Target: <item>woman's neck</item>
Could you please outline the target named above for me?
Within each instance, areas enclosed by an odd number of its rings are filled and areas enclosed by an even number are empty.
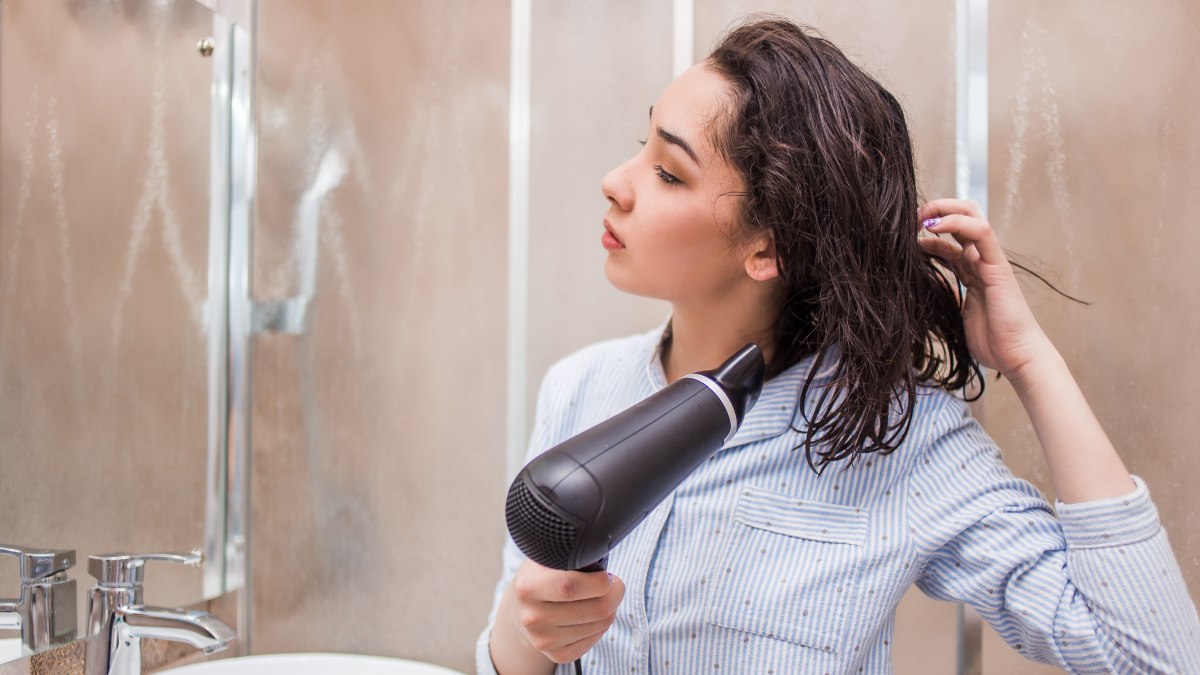
[[[664,347],[662,355],[663,370],[668,384],[690,373],[716,368],[746,344],[753,342],[763,351],[764,358],[768,363],[773,353],[774,331],[774,318],[769,313],[749,304],[727,308],[688,309],[674,304],[671,321],[671,339]]]

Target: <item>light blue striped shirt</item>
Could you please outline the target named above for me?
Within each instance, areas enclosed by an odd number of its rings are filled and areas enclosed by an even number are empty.
[[[1136,491],[1121,498],[1056,507],[1057,516],[1034,486],[1016,477],[1003,465],[999,451],[959,398],[938,389],[923,389],[916,402],[912,427],[902,446],[891,456],[866,455],[851,466],[833,465],[820,476],[809,469],[799,448],[805,423],[797,397],[812,360],[803,361],[769,381],[735,437],[668,496],[610,555],[608,569],[627,585],[614,625],[583,658],[584,673],[762,673],[890,673],[894,614],[901,597],[912,583],[933,598],[970,603],[1014,649],[1035,660],[1058,665],[1072,672],[1200,673],[1200,621],[1144,483],[1135,477]],[[662,327],[648,333],[592,345],[556,363],[545,376],[539,396],[529,458],[642,400],[666,384],[659,357]],[[495,603],[524,558],[509,538]],[[488,652],[489,625],[477,642],[477,671],[495,673]],[[559,675],[574,673],[569,663],[556,669]]]

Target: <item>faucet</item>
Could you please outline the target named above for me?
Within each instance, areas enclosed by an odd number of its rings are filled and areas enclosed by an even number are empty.
[[[84,675],[139,675],[141,670],[140,639],[149,638],[186,643],[208,654],[224,650],[236,636],[229,626],[207,612],[149,607],[143,604],[144,565],[148,561],[161,561],[197,565],[202,561],[202,555],[165,553],[140,555],[123,553],[89,555],[88,572],[98,583],[88,591],[88,637]]]
[[[0,544],[0,553],[16,557],[20,568],[21,584],[20,597],[12,600],[0,599],[0,628],[21,631],[22,651],[27,655],[73,641],[76,636],[76,582],[67,578],[66,571],[75,564],[75,552],[71,550],[45,550]]]

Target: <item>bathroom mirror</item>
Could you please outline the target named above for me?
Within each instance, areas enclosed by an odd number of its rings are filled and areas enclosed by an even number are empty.
[[[153,564],[146,572],[146,602],[159,606],[187,605],[230,589],[225,573],[228,466],[228,235],[238,179],[231,167],[238,141],[231,136],[231,96],[238,91],[231,11],[248,18],[250,3],[180,0],[0,0],[0,430],[0,543],[37,548],[74,550],[78,628],[84,630],[88,554],[203,550],[208,558],[201,568]],[[0,555],[0,598],[15,598],[21,592],[16,559]],[[0,630],[0,640],[10,645],[20,632]]]
[[[254,598],[254,652],[339,651],[415,658],[468,671],[499,572],[506,481],[523,457],[540,380],[554,361],[588,343],[647,330],[666,317],[663,304],[619,293],[604,278],[599,181],[640,147],[648,108],[680,69],[702,57],[730,22],[750,11],[775,11],[819,28],[896,93],[910,118],[923,196],[983,196],[1005,245],[1093,306],[1077,306],[1031,282],[1031,300],[1130,466],[1150,484],[1195,598],[1200,590],[1200,536],[1191,488],[1200,470],[1187,414],[1200,398],[1188,374],[1200,364],[1185,342],[1194,331],[1197,233],[1184,215],[1200,209],[1193,176],[1200,153],[1200,81],[1189,73],[1199,54],[1200,4],[1187,0],[1137,4],[1118,0],[944,0],[902,4],[887,0],[557,0],[338,2],[327,0],[0,0],[0,500],[0,543],[75,549],[81,628],[89,552],[204,549],[203,570],[161,565],[147,571],[147,602],[178,605],[241,588],[240,630],[249,631],[247,595]],[[896,621],[896,672],[1042,673],[973,616],[911,590]],[[1048,472],[1027,418],[1007,381],[994,382],[978,413],[1015,471],[1049,494]],[[254,408],[254,572],[247,567],[250,408]],[[0,555],[0,599],[17,593],[16,565]]]

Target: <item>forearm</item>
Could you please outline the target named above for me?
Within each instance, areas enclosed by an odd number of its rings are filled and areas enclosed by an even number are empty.
[[[1075,503],[1120,496],[1129,493],[1136,487],[1127,470],[1089,406],[1063,358],[1047,339],[1034,358],[1019,372],[1009,376],[1029,417],[1044,452],[1058,499],[1065,503]]]
[[[493,664],[497,672],[501,675],[527,674],[532,675],[549,675],[555,671],[555,664],[528,642],[518,629],[516,613],[516,604],[510,587],[504,593],[497,611],[496,620],[490,637],[490,651]]]

